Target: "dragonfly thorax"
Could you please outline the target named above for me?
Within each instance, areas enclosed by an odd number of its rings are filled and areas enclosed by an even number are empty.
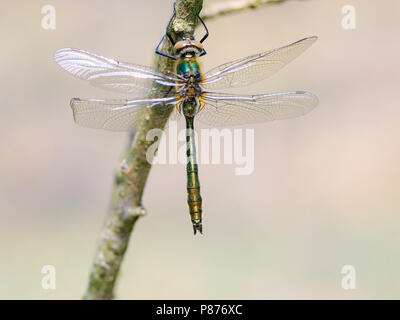
[[[195,56],[192,53],[188,52],[176,61],[176,73],[184,78],[185,83],[179,90],[180,101],[179,105],[178,110],[182,112],[186,115],[193,116],[201,108],[200,104],[199,99],[203,92],[203,90],[200,84],[202,79],[201,72],[201,68],[199,63]]]
[[[180,101],[177,107],[180,112],[187,116],[193,117],[203,106],[201,101],[202,101],[201,96],[203,92],[201,87],[197,81],[196,82],[192,76],[189,81],[179,90]]]
[[[201,68],[200,64],[195,55],[190,52],[183,54],[180,58],[177,59],[175,67],[176,71],[177,74],[183,77],[188,81],[191,77],[195,78],[196,81],[200,81],[201,77]]]
[[[176,68],[177,74],[181,75],[184,79],[184,85],[180,88],[178,92],[180,99],[180,101],[177,107],[179,111],[183,113],[186,116],[192,117],[202,108],[201,97],[203,90],[200,84],[202,78],[200,70],[200,66],[196,58],[188,54],[183,58],[177,60]]]

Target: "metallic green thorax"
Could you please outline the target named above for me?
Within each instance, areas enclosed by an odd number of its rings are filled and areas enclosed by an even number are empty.
[[[183,76],[184,74],[189,72],[191,71],[200,72],[200,66],[197,60],[193,58],[189,60],[183,59],[179,59],[177,63],[176,69],[178,74]]]
[[[186,122],[186,136],[187,158],[187,181],[188,203],[190,215],[194,230],[194,235],[198,231],[202,234],[202,199],[200,193],[200,185],[198,175],[198,167],[196,157],[196,152],[194,132],[194,127],[193,123],[194,121],[195,105],[195,101],[189,101],[184,103],[183,108],[183,112],[185,116]]]

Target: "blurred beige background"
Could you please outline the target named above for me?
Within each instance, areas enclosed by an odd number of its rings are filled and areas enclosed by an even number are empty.
[[[210,36],[206,43],[208,54],[203,60],[205,70],[226,61],[287,44],[306,36],[319,35],[319,41],[298,59],[270,79],[238,92],[256,93],[292,90],[308,90],[318,95],[321,104],[305,117],[255,126],[255,172],[249,176],[235,176],[234,165],[200,165],[205,217],[205,235],[194,238],[187,211],[184,165],[160,165],[153,168],[145,191],[144,202],[149,214],[137,224],[123,265],[116,292],[118,298],[129,299],[220,299],[255,299],[298,298],[311,299],[400,298],[400,175],[399,110],[400,2],[395,0],[379,3],[360,0],[309,1],[295,1],[219,18],[208,22]],[[170,17],[172,1],[159,0],[77,1],[25,1],[8,1],[0,13],[0,88],[1,121],[0,132],[0,299],[79,299],[85,289],[95,246],[108,204],[113,175],[126,140],[126,134],[86,129],[74,124],[69,106],[70,97],[110,97],[110,93],[87,85],[64,72],[53,62],[52,55],[58,48],[75,47],[138,64],[151,64],[154,50]],[[44,30],[41,26],[41,7],[48,3],[56,7],[57,30]],[[41,286],[41,267],[48,264],[56,266],[57,290],[44,290]],[[341,28],[342,7],[347,4],[355,5],[358,25],[354,31]],[[342,265],[354,265],[357,272],[357,290],[341,289]]]

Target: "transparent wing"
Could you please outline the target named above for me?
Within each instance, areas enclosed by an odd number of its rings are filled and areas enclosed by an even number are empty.
[[[89,81],[93,85],[116,91],[128,93],[141,91],[144,89],[150,90],[153,86],[153,82],[164,85],[168,87],[172,87],[177,86],[180,79],[172,73],[168,74],[163,74],[156,72],[153,68],[139,65],[121,62],[94,54],[83,50],[68,48],[64,48],[55,52],[54,59],[61,67],[78,78]]]
[[[318,103],[318,98],[311,93],[301,91],[247,96],[243,96],[215,93],[205,94],[204,99],[206,106],[196,116],[197,119],[206,124],[214,127],[223,126],[229,126],[256,123],[289,118],[300,116],[305,114],[312,110]]]
[[[203,86],[207,90],[221,89],[248,85],[266,78],[270,76],[282,68],[302,53],[318,39],[315,35],[298,41],[286,46],[276,49],[247,57],[224,64],[212,69],[204,74]]]
[[[179,102],[175,96],[155,99],[128,100],[118,99],[114,100],[84,99],[75,98],[71,99],[71,107],[73,111],[74,119],[76,123],[82,126],[93,128],[99,128],[114,131],[128,131],[136,129],[144,117],[144,113],[148,108],[152,108],[157,111],[153,113],[152,117],[168,117],[172,108]]]

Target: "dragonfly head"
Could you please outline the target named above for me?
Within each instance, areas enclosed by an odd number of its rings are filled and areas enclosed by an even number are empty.
[[[198,41],[197,41],[192,37],[188,38],[182,38],[175,44],[174,48],[176,53],[180,58],[184,58],[188,55],[190,55],[194,57],[198,56],[203,50],[203,45]]]

